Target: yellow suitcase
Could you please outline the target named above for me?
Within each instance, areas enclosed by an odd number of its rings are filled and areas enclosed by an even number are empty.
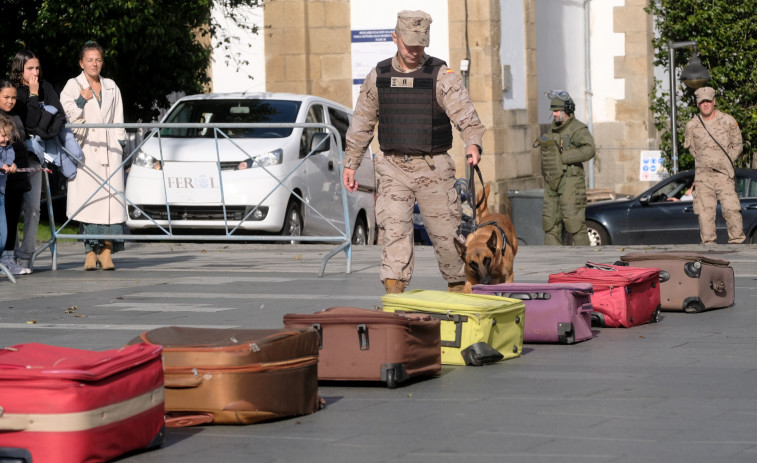
[[[489,295],[451,293],[442,291],[424,290],[413,290],[400,294],[387,294],[382,297],[383,310],[388,312],[405,313],[426,313],[441,321],[442,357],[442,364],[453,365],[480,365],[521,356],[523,342],[525,306],[522,300]]]

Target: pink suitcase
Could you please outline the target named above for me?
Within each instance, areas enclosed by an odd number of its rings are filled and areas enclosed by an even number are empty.
[[[12,346],[0,350],[0,461],[35,463],[76,463],[108,461],[130,452],[160,447],[163,441],[164,430],[163,372],[160,346],[140,344],[113,350],[96,352],[31,343]]]
[[[473,285],[473,293],[493,295],[524,300],[525,307],[524,343],[553,343],[570,344],[592,338],[591,323],[592,306],[590,298],[593,291],[590,283],[561,284],[557,283],[504,283],[495,285]]]
[[[658,321],[660,309],[660,298],[659,269],[653,268],[642,268],[604,264],[587,263],[584,267],[572,271],[549,275],[549,283],[592,283],[594,292],[591,297],[591,302],[593,306],[592,325],[604,327],[629,327]]]

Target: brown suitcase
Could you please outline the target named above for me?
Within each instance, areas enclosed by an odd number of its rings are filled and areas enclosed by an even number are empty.
[[[320,404],[317,388],[318,334],[314,329],[272,329],[268,330],[165,327],[146,332],[131,342],[144,342],[163,346],[163,360],[165,383],[165,406],[168,427],[185,426],[204,423],[225,424],[249,424],[286,417],[309,414],[319,410]]]
[[[635,253],[621,256],[621,261],[636,267],[657,268],[661,269],[661,308],[665,310],[674,310],[694,313],[715,308],[729,307],[734,304],[735,291],[734,272],[728,261],[692,253]]]
[[[438,376],[441,371],[441,353],[440,322],[427,315],[402,315],[375,310],[346,307],[336,307],[312,314],[288,314],[284,316],[284,325],[289,328],[300,328],[313,327],[321,334],[321,346],[319,355],[318,376],[319,380],[346,380],[383,381],[390,389],[414,376]]]

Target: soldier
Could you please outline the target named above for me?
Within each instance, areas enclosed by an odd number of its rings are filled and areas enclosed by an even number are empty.
[[[485,129],[460,78],[442,60],[426,55],[424,51],[429,44],[430,17],[426,12],[402,10],[398,14],[396,27],[391,37],[397,46],[396,56],[380,62],[370,71],[361,87],[353,118],[347,133],[343,177],[343,182],[348,191],[355,191],[358,186],[353,175],[374,136],[375,126],[379,120],[378,136],[381,152],[376,154],[375,163],[379,187],[376,204],[377,224],[384,230],[381,277],[387,293],[401,293],[409,283],[413,272],[413,208],[416,201],[434,248],[440,271],[447,282],[449,291],[462,292],[465,279],[463,262],[454,245],[461,218],[460,202],[455,187],[455,163],[447,152],[452,146],[451,122],[455,124],[465,142],[467,163],[473,167],[480,161],[482,138]]]
[[[735,188],[733,163],[743,151],[742,136],[737,122],[732,116],[715,109],[715,90],[710,87],[702,87],[695,91],[696,101],[700,112],[686,124],[684,147],[689,149],[695,160],[694,210],[698,215],[702,244],[716,244],[716,229],[715,222],[717,201],[720,201],[723,216],[726,221],[729,238],[729,243],[743,243],[745,239],[742,221],[740,201]]]
[[[575,103],[566,91],[551,91],[546,94],[551,100],[550,108],[553,116],[553,120],[550,131],[540,138],[535,145],[541,147],[543,172],[545,179],[542,225],[545,233],[545,245],[562,245],[563,227],[572,238],[573,245],[590,245],[585,219],[586,199],[586,187],[583,163],[594,157],[595,153],[594,140],[586,125],[574,118]]]

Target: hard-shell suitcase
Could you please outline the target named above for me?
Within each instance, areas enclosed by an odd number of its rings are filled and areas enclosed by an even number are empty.
[[[570,344],[592,338],[591,323],[592,307],[590,297],[593,291],[590,283],[561,284],[557,283],[503,283],[495,285],[473,285],[473,294],[486,294],[524,300],[525,306],[524,343],[553,343]]]
[[[667,274],[665,278],[661,278],[661,308],[667,310],[675,310],[693,313],[715,308],[729,307],[734,304],[735,292],[734,272],[728,261],[707,256],[690,253],[636,253],[621,256],[621,261],[636,267],[645,267],[658,268]]]
[[[441,355],[440,322],[427,315],[406,316],[374,310],[346,307],[336,307],[312,314],[286,314],[283,319],[285,327],[292,328],[314,327],[320,334],[318,376],[319,380],[360,380],[385,382],[388,388],[392,388],[414,376],[438,376],[441,371]]]
[[[148,331],[135,340],[163,346],[163,359],[165,378],[165,407],[168,415],[167,426],[174,427],[205,423],[224,424],[251,424],[268,420],[313,413],[321,407],[317,391],[318,332],[311,328],[303,330],[285,329],[272,330],[193,328],[171,326]]]
[[[660,299],[659,269],[588,263],[583,267],[573,271],[549,275],[548,283],[591,283],[593,287],[591,302],[593,307],[592,320],[593,325],[603,327],[629,327],[659,321]]]
[[[483,295],[454,293],[429,290],[412,290],[399,294],[387,294],[382,297],[383,310],[388,312],[403,313],[426,313],[441,321],[441,354],[442,364],[457,365],[481,365],[520,356],[522,351],[525,306],[522,300]]]
[[[19,463],[75,463],[108,461],[127,453],[160,447],[164,437],[163,376],[160,346],[137,344],[119,349],[95,352],[34,343],[16,345],[0,350],[0,461]]]

